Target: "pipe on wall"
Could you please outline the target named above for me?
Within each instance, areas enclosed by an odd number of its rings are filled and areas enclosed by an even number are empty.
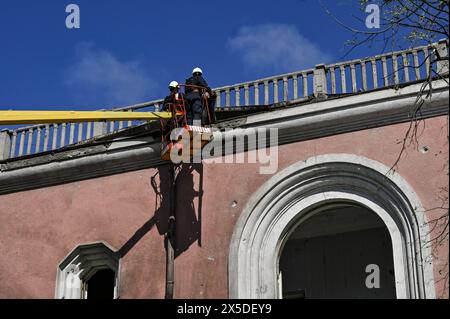
[[[169,175],[171,180],[170,187],[170,193],[169,197],[170,201],[170,208],[168,222],[168,230],[165,237],[166,245],[166,286],[165,299],[173,299],[174,293],[174,262],[175,256],[174,252],[175,232],[175,225],[176,217],[175,219],[176,187],[176,178],[175,165],[171,165],[170,171]]]

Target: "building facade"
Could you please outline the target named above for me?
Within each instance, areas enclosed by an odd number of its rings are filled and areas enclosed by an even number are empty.
[[[248,84],[238,86],[234,93],[237,116],[219,121],[207,159],[199,163],[184,163],[175,166],[176,182],[171,193],[173,164],[160,160],[160,129],[151,124],[139,125],[104,134],[61,148],[17,155],[27,147],[27,140],[18,141],[18,135],[3,132],[0,182],[0,298],[91,298],[97,296],[116,298],[164,298],[167,291],[167,247],[171,208],[176,216],[172,239],[174,250],[174,298],[448,298],[448,237],[439,237],[445,231],[448,215],[448,63],[436,67],[447,79],[434,78],[431,97],[424,97],[418,112],[412,112],[417,105],[417,97],[425,92],[420,78],[376,85],[376,71],[370,86],[364,76],[351,77],[355,65],[348,67],[352,88],[347,94],[344,75],[336,86],[336,74],[342,65],[318,66],[311,71],[314,82],[310,98],[298,96],[300,76],[293,74],[262,81],[254,86],[267,93],[264,82],[271,83],[273,108],[252,112],[249,99],[259,100],[259,91],[247,94]],[[230,113],[230,88],[218,88],[222,98],[219,110]],[[374,57],[373,61],[383,63],[383,57]],[[252,144],[249,139],[256,134],[257,142]],[[219,147],[229,142],[232,147]]]

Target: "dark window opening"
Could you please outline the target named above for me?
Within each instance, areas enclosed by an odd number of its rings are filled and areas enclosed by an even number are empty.
[[[294,230],[285,245],[281,255],[279,264],[282,282],[282,296],[286,299],[309,299],[376,298],[387,299],[396,297],[396,289],[394,269],[392,244],[389,232],[383,221],[373,212],[366,208],[352,205],[336,205],[320,212],[307,219]],[[371,272],[366,270],[368,265],[377,265],[379,270],[377,277],[379,284],[377,288],[368,287],[366,281]]]
[[[87,299],[114,299],[115,277],[115,272],[110,269],[103,269],[97,271],[87,282]]]

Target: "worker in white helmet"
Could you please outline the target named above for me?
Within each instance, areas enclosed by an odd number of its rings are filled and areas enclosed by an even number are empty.
[[[170,95],[166,96],[163,102],[162,111],[171,111],[170,106],[173,105],[182,104],[186,100],[186,96],[183,93],[179,92],[179,83],[176,81],[172,81],[169,83],[169,87]]]
[[[202,97],[204,97],[208,100],[209,114],[210,112],[211,122],[215,122],[214,108],[215,100],[215,95],[212,91],[203,77],[203,72],[201,68],[197,67],[192,70],[192,76],[186,80],[186,85],[185,91],[188,104],[187,116],[189,124],[192,124],[192,121],[200,121],[204,124],[212,124],[208,122],[207,110],[203,108]]]
[[[172,112],[176,112],[185,111],[185,105],[186,97],[183,93],[179,92],[179,83],[176,81],[171,81],[169,84],[169,91],[170,91],[169,95],[165,97],[162,107],[162,111]],[[175,128],[175,124],[171,121],[167,121],[163,126],[162,131],[163,129],[163,136],[169,133]]]

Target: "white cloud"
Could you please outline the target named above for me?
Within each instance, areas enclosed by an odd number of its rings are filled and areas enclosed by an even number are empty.
[[[234,52],[241,54],[244,64],[248,67],[253,69],[266,70],[281,72],[289,72],[314,67],[315,64],[329,62],[333,56],[323,51],[315,44],[303,36],[294,25],[282,24],[261,24],[261,25],[241,27],[237,35],[228,41],[229,48]]]
[[[137,103],[148,100],[151,93],[156,86],[155,82],[146,74],[141,70],[139,61],[121,61],[111,53],[107,51],[95,50],[92,44],[83,43],[77,47],[77,58],[75,63],[69,67],[65,75],[65,82],[77,101],[83,103],[102,103],[98,107],[107,107],[118,106]]]

